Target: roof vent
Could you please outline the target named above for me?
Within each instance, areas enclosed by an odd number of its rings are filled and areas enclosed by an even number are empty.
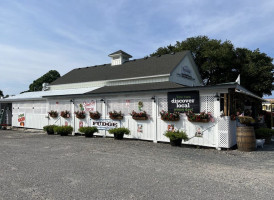
[[[133,57],[132,56],[121,50],[117,51],[111,54],[109,54],[109,57],[111,57],[111,66],[118,65],[120,65],[124,63],[124,62],[130,60],[128,59]]]

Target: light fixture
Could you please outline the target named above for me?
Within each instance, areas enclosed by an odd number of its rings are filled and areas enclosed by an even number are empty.
[[[154,95],[152,98],[151,96],[151,101],[152,99],[155,103],[156,101],[156,99]]]
[[[105,100],[103,99],[99,100],[104,103],[105,103]]]
[[[217,92],[214,97],[218,102],[220,99],[220,97]]]
[[[74,100],[72,99],[69,101],[74,104]]]

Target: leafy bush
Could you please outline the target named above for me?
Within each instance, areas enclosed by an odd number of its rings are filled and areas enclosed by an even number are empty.
[[[255,130],[255,134],[257,139],[266,139],[268,137],[272,137],[272,134],[273,130],[266,128],[260,128]]]
[[[54,128],[54,132],[56,132],[56,133],[61,135],[62,136],[66,136],[70,134],[72,134],[73,128],[72,126],[58,126]]]
[[[178,131],[166,131],[164,135],[170,139],[170,140],[174,140],[181,139],[185,141],[187,141],[189,139],[186,133],[187,132],[176,130]]]
[[[58,127],[55,125],[46,125],[48,126],[44,126],[43,129],[43,130],[47,132],[47,134],[54,134],[55,131],[54,130],[55,127]]]
[[[97,127],[93,126],[95,127],[83,127],[79,128],[79,131],[85,134],[86,137],[93,137],[93,135],[95,132],[99,132],[98,131]]]
[[[118,135],[122,134],[126,134],[126,135],[130,134],[130,130],[126,128],[122,127],[120,128],[115,128],[108,130],[110,134],[118,134]]]

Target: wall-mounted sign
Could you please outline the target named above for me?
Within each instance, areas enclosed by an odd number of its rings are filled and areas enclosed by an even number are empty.
[[[185,92],[168,92],[168,111],[171,112],[178,112],[182,113],[191,111],[195,113],[199,113],[200,112],[200,108],[199,91],[189,91]]]
[[[26,114],[22,113],[18,115],[18,121],[20,125],[20,126],[24,127],[25,123],[25,115]]]
[[[96,101],[92,100],[89,102],[84,102],[82,106],[83,106],[84,110],[88,112],[94,112],[96,108]]]
[[[79,121],[79,128],[83,127],[83,121]]]
[[[108,130],[114,128],[120,127],[120,122],[109,119],[98,119],[100,120],[96,120],[92,121],[92,122],[91,126],[95,126],[98,128],[96,129],[103,130]]]
[[[181,69],[181,76],[185,78],[192,79],[193,79],[191,71],[188,66],[182,66]]]
[[[143,133],[143,124],[137,124],[137,132],[139,133]]]

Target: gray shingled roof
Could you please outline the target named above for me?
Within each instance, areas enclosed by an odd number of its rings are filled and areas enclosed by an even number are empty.
[[[173,54],[175,55],[168,54],[158,57],[157,56],[133,60],[126,62],[121,65],[112,66],[109,64],[102,65],[75,69],[69,72],[55,81],[50,84],[53,85],[75,83],[97,81],[117,79],[121,79],[138,77],[151,76],[157,75],[170,74],[172,70],[176,67],[189,51],[180,52]]]
[[[130,92],[134,92],[149,91],[162,90],[180,88],[184,87],[185,86],[176,83],[170,82],[157,82],[155,83],[134,84],[127,85],[109,86],[105,86],[101,88],[99,88],[90,92],[84,93],[87,94],[100,94],[111,93]]]

